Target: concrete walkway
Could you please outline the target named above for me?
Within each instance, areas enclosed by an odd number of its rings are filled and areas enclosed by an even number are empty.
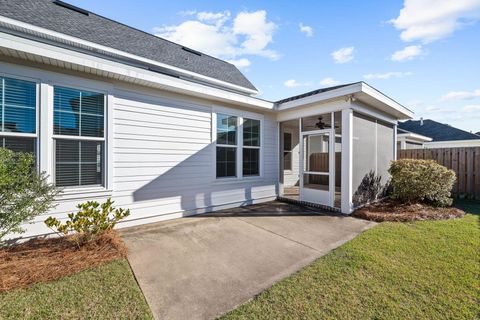
[[[247,301],[279,280],[291,274],[374,225],[374,223],[348,217],[332,215],[323,215],[313,210],[279,202],[271,202],[189,218],[186,218],[122,230],[122,236],[129,248],[129,260],[139,284],[156,319],[212,319]]]

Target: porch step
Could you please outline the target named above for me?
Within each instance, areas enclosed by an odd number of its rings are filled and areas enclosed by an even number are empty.
[[[280,196],[277,196],[277,200],[283,202],[303,206],[320,209],[328,211],[337,213],[341,213],[341,209],[335,208],[325,205],[308,202]]]

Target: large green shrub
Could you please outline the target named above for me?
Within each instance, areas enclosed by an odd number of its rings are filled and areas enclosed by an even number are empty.
[[[58,192],[54,186],[46,181],[46,175],[43,173],[38,173],[35,167],[35,160],[32,154],[20,152],[16,153],[10,150],[4,148],[0,148],[0,245],[4,244],[2,240],[7,234],[15,232],[18,233],[24,232],[21,224],[28,221],[41,214],[45,213],[49,210],[54,207],[53,203],[54,199]]]
[[[67,235],[71,233],[77,233],[75,238],[79,245],[94,239],[99,235],[109,230],[113,229],[117,222],[130,215],[130,209],[126,210],[121,208],[115,209],[113,206],[113,202],[109,197],[107,201],[101,204],[95,201],[90,201],[77,205],[78,212],[68,214],[68,220],[63,223],[53,217],[46,219],[45,224],[50,228],[64,235]]]
[[[388,170],[391,175],[391,184],[393,188],[392,197],[405,202],[423,202],[438,206],[447,206],[452,204],[451,191],[456,178],[455,172],[439,164],[432,160],[401,159],[393,162]]]

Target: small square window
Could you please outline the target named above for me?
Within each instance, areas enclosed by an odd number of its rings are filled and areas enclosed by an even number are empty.
[[[246,119],[244,120],[243,129],[243,145],[246,146],[260,146],[260,120]]]
[[[217,114],[217,144],[226,145],[237,145],[237,117],[220,114]]]
[[[216,152],[216,172],[217,178],[230,177],[236,177],[236,147],[217,147]]]
[[[243,148],[243,175],[246,176],[255,176],[259,175],[259,157],[260,151],[259,149],[247,148]]]

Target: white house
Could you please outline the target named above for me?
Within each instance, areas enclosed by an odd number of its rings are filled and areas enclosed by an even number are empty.
[[[63,190],[56,209],[44,216],[37,217],[27,228],[26,236],[49,233],[43,222],[48,215],[64,218],[79,203],[88,200],[102,201],[111,196],[117,206],[131,209],[132,214],[122,226],[137,225],[271,200],[283,195],[286,187],[298,186],[299,200],[329,207],[348,214],[361,202],[359,194],[363,179],[371,172],[386,179],[389,163],[396,155],[396,128],[398,119],[411,119],[412,112],[364,82],[360,82],[322,89],[275,102],[254,98],[257,90],[233,65],[59,1],[45,0],[0,1],[0,57],[1,121],[0,140],[4,148],[34,152],[39,170],[47,172],[50,180]]]
[[[420,120],[410,120],[398,123],[397,134],[397,144],[399,149],[417,149],[446,148],[475,147],[480,147],[480,135],[469,132],[429,119],[420,118]]]

